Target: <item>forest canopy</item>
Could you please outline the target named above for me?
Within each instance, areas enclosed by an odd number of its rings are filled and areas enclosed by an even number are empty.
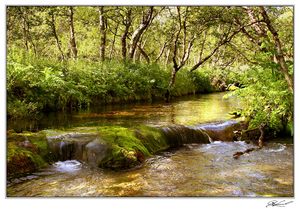
[[[293,114],[293,93],[294,89],[293,78],[294,46],[293,33],[293,7],[211,6],[176,7],[138,6],[100,6],[96,7],[76,6],[7,6],[7,109],[9,118],[33,117],[40,112],[87,108],[91,105],[118,102],[160,99],[169,101],[172,97],[194,93],[199,93],[225,90],[231,84],[236,83],[239,88],[234,93],[245,103],[240,113],[250,121],[250,125],[256,127],[263,123],[277,131],[292,130]]]

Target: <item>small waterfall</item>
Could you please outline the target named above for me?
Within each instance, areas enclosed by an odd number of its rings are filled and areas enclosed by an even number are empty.
[[[232,120],[229,120],[229,121],[214,123],[206,124],[202,124],[192,127],[197,130],[201,130],[208,134],[211,139],[211,142],[216,141],[234,141],[235,137],[234,131],[242,129],[242,126],[240,122]]]
[[[82,162],[86,162],[92,166],[98,167],[107,156],[112,154],[112,145],[108,143],[97,134],[68,133],[52,137],[48,137],[49,148],[57,161],[77,160]],[[162,140],[166,140],[166,143],[169,147],[174,148],[180,147],[185,144],[198,143],[207,144],[214,141],[233,141],[234,133],[233,131],[240,127],[239,123],[235,121],[227,121],[218,123],[206,124],[195,126],[190,126],[176,125],[159,128],[163,132]],[[149,138],[148,140],[154,140]]]
[[[203,131],[199,129],[194,129],[190,127],[179,125],[175,126],[171,126],[162,128],[162,130],[167,140],[168,144],[172,147],[179,147],[183,145],[183,144],[196,143],[210,143],[210,139],[208,135]]]
[[[98,137],[96,134],[91,134],[73,133],[69,133],[46,138],[47,139],[49,148],[56,160],[61,161],[71,160],[75,159],[78,160],[85,160],[86,158],[86,151],[85,146],[90,142],[94,140]]]

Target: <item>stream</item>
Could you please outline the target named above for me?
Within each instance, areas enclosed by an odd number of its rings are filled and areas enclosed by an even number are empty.
[[[292,139],[276,139],[276,141],[269,142],[261,149],[245,155],[236,160],[232,156],[235,152],[245,150],[254,146],[243,142],[222,142],[218,141],[208,144],[189,144],[177,149],[173,149],[159,153],[147,159],[145,163],[139,168],[122,171],[116,171],[93,168],[82,162],[71,160],[57,162],[45,169],[22,178],[15,179],[7,183],[7,196],[12,197],[38,196],[49,197],[56,197],[87,196],[91,197],[106,196],[200,196],[220,197],[242,196],[250,197],[263,196],[267,197],[274,196],[294,196],[294,148]],[[8,127],[20,130],[38,130],[54,128],[100,126],[110,124],[128,126],[128,127],[143,124],[152,126],[181,125],[195,125],[222,121],[230,119],[228,112],[240,104],[233,98],[225,100],[223,99],[224,93],[214,93],[212,94],[184,97],[167,104],[162,102],[150,104],[145,103],[124,105],[114,105],[78,113],[49,116],[41,119],[37,122],[25,121],[21,124],[8,122]]]

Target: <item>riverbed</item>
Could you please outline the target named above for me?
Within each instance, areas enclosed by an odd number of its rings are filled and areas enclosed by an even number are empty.
[[[91,197],[108,196],[202,196],[216,197],[239,196],[245,197],[268,196],[294,196],[294,148],[292,139],[277,139],[276,141],[267,143],[264,148],[242,156],[238,160],[231,157],[235,152],[245,150],[254,146],[243,142],[224,142],[218,141],[208,144],[189,144],[177,149],[168,150],[148,158],[144,164],[138,168],[121,171],[116,171],[93,168],[82,162],[71,160],[56,163],[40,171],[21,178],[9,181],[7,187],[7,195],[20,197],[35,196],[56,197],[87,196]],[[224,93],[211,94],[186,97],[176,100],[171,103],[135,104],[120,106],[111,106],[59,117],[53,116],[33,123],[27,122],[14,128],[39,130],[54,128],[100,126],[110,124],[127,126],[131,127],[140,124],[153,126],[180,125],[195,125],[222,121],[230,119],[228,112],[239,105],[235,98],[223,99]],[[15,127],[11,123],[9,127]]]

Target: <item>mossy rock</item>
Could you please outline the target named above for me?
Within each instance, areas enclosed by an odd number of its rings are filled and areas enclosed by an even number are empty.
[[[46,135],[42,132],[35,133],[27,132],[22,133],[8,133],[7,138],[7,171],[8,177],[17,177],[22,175],[26,173],[30,173],[35,171],[48,165],[51,159],[46,138]]]
[[[44,131],[47,135],[49,142],[49,146],[52,150],[55,156],[59,155],[57,148],[54,151],[54,147],[61,147],[60,143],[63,141],[65,145],[69,144],[73,147],[68,150],[76,153],[76,147],[81,147],[81,155],[76,155],[73,153],[67,156],[72,156],[79,160],[84,161],[93,166],[116,169],[122,169],[131,168],[140,164],[148,157],[157,152],[168,148],[169,146],[161,130],[159,129],[146,126],[139,126],[135,128],[129,128],[118,126],[104,126],[100,127],[78,127],[65,130],[50,130]],[[86,140],[85,143],[79,143],[83,140],[79,136],[89,136],[87,135],[93,136],[90,140]]]
[[[21,146],[17,143],[13,142],[8,142],[7,149],[7,171],[8,177],[15,177],[20,176],[26,173],[30,173],[35,171],[48,165],[48,164],[44,158],[38,153],[38,150],[26,148]]]
[[[131,168],[140,164],[148,157],[157,152],[168,148],[167,144],[159,130],[155,130],[154,128],[143,126],[138,127],[134,129],[116,126],[107,126],[105,127],[100,127],[98,131],[99,131],[99,135],[102,140],[111,145],[109,153],[99,166],[102,167],[106,167],[116,169]]]

